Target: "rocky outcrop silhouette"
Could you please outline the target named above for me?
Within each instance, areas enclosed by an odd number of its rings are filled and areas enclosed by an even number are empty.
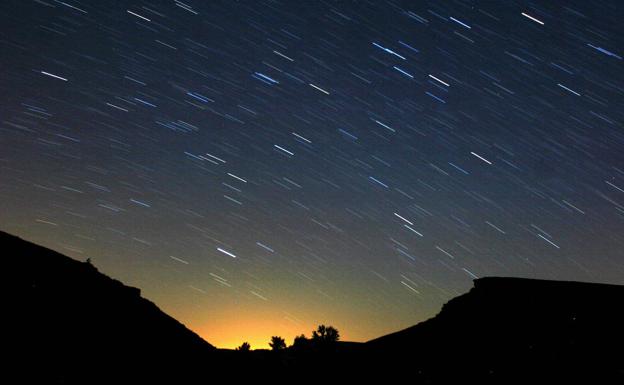
[[[2,251],[4,280],[9,283],[8,308],[4,312],[10,320],[11,327],[7,331],[10,344],[4,344],[10,353],[10,368],[16,371],[21,384],[45,380],[45,383],[125,383],[131,380],[144,382],[151,379],[182,378],[187,374],[196,375],[200,364],[202,369],[210,366],[210,354],[216,349],[179,322],[163,312],[153,303],[141,297],[139,289],[127,286],[101,273],[90,263],[77,261],[46,248],[31,243],[0,231],[0,247]]]
[[[407,329],[369,341],[366,345],[369,360],[388,373],[420,379],[426,383],[445,383],[452,380],[475,381],[482,383],[512,383],[542,380],[597,383],[601,381],[624,381],[624,286],[589,283],[513,278],[488,277],[474,280],[474,287],[467,293],[449,301],[435,317]]]

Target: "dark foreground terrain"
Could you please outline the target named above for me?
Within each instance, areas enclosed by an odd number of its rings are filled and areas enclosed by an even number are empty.
[[[140,291],[104,275],[89,263],[76,261],[53,251],[0,232],[6,304],[3,314],[8,321],[3,339],[5,378],[16,378],[12,383],[171,383],[264,382],[281,383],[340,382],[351,383],[367,382],[428,384],[433,383],[624,383],[624,286],[511,278],[478,278],[469,292],[448,302],[437,316],[407,329],[360,344],[344,342],[323,345],[313,344],[289,348],[280,352],[219,350],[140,296]]]

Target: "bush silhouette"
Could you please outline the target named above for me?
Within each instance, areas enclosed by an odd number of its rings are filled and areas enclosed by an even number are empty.
[[[250,351],[250,344],[247,342],[243,342],[240,346],[235,349],[238,351]]]
[[[269,344],[272,350],[274,351],[278,351],[282,350],[286,348],[286,344],[284,339],[278,336],[273,336],[270,343]]]
[[[337,329],[331,326],[319,325],[316,331],[313,331],[312,338],[313,341],[320,342],[324,344],[336,343],[339,339],[339,333]]]

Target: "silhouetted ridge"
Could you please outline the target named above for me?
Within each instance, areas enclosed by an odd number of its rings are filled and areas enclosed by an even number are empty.
[[[127,286],[102,274],[90,263],[76,261],[53,251],[0,232],[4,280],[8,285],[5,316],[9,321],[3,345],[9,357],[9,372],[22,383],[152,383],[193,384],[214,382],[229,377],[240,383],[269,379],[273,383],[323,382],[366,383],[376,379],[383,383],[447,384],[452,383],[508,384],[517,383],[624,383],[624,286],[589,283],[490,277],[477,279],[469,292],[448,301],[436,316],[417,325],[361,344],[338,341],[338,331],[322,325],[310,340],[300,335],[298,343],[287,347],[277,335],[272,339],[274,350],[243,351],[215,349],[177,321],[163,313],[151,302],[141,298],[139,289]]]
[[[450,300],[435,317],[407,329],[372,340],[365,344],[374,359],[399,372],[407,365],[429,381],[457,379],[466,376],[482,380],[507,381],[530,378],[550,377],[575,381],[581,378],[624,378],[624,364],[622,353],[624,345],[624,286],[590,283],[511,278],[488,277],[475,280],[473,288],[467,293]]]
[[[17,364],[28,366],[21,376],[40,376],[49,380],[90,383],[129,374],[136,378],[157,378],[171,374],[171,365],[183,362],[187,365],[213,351],[214,347],[173,318],[164,313],[153,303],[141,297],[139,289],[127,286],[101,273],[90,263],[77,261],[58,253],[0,231],[0,244],[3,251],[4,272],[12,282],[8,313],[15,324],[12,332],[18,335],[14,348]]]

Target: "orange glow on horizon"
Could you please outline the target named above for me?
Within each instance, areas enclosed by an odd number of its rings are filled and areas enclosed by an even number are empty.
[[[307,338],[311,338],[312,332],[321,324],[336,327],[340,334],[340,341],[357,341],[361,340],[347,330],[342,330],[341,325],[333,323],[313,320],[309,321],[295,321],[282,314],[273,313],[265,309],[257,313],[241,311],[229,312],[223,317],[207,319],[196,319],[186,325],[205,340],[217,348],[234,349],[244,342],[249,342],[252,350],[259,349],[270,349],[269,343],[272,336],[278,336],[284,338],[287,346],[292,345],[294,337],[304,334]]]
[[[258,349],[270,349],[269,343],[272,336],[279,336],[285,339],[287,347],[292,345],[294,338],[299,335],[304,334],[309,338],[318,325],[311,325],[296,324],[283,319],[274,319],[270,318],[256,319],[244,319],[239,318],[217,324],[205,325],[196,329],[196,332],[207,341],[218,348],[233,349],[239,346],[244,342],[248,342],[251,346],[251,350]]]

